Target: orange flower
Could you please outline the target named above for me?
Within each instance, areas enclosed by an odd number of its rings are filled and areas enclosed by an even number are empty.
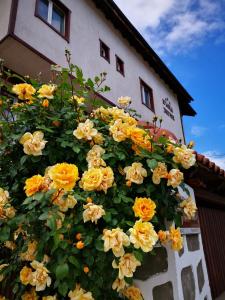
[[[160,242],[162,243],[166,243],[168,240],[168,232],[160,230],[158,233],[158,237]]]
[[[83,269],[84,273],[88,273],[89,271],[89,269],[86,265]]]
[[[148,221],[152,219],[155,214],[155,210],[156,206],[154,201],[153,201],[149,198],[141,198],[136,197],[135,202],[132,208],[135,214],[135,217],[139,217],[144,221]]]
[[[30,283],[31,283],[32,277],[32,269],[26,266],[24,266],[20,272],[20,280],[22,284],[27,285]]]
[[[42,190],[42,189],[44,185],[44,177],[43,177],[40,175],[35,175],[25,181],[25,185],[24,189],[27,196],[28,197],[29,197]]]
[[[42,101],[42,106],[46,108],[49,106],[49,101],[46,99]]]
[[[133,143],[132,149],[137,153],[135,154],[140,154],[140,152],[139,148],[142,148],[152,152],[153,150],[151,140],[150,142],[150,137],[145,130],[140,128],[134,127],[135,128],[131,128],[130,133],[130,137],[134,144]]]
[[[82,241],[78,241],[76,244],[76,248],[80,250],[84,248],[85,245],[84,244]]]
[[[82,238],[82,234],[81,233],[77,233],[76,235],[76,239],[79,240],[83,239]]]
[[[181,235],[180,228],[175,229],[175,228],[171,226],[170,229],[169,235],[169,239],[171,242],[172,243],[171,246],[174,251],[180,251],[183,247],[183,239]]]

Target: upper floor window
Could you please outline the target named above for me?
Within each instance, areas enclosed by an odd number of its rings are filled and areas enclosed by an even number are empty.
[[[56,0],[36,0],[36,8],[35,15],[45,22],[46,23],[53,29],[58,33],[69,41],[69,32],[70,12],[60,1]]]
[[[116,55],[116,70],[124,76],[125,76],[124,66],[124,62]]]
[[[105,59],[110,63],[110,49],[105,43],[100,40],[100,56],[104,58]]]
[[[140,79],[141,93],[141,95],[142,103],[146,106],[151,110],[154,112],[155,112],[154,107],[153,92],[152,88],[147,85],[144,81]]]

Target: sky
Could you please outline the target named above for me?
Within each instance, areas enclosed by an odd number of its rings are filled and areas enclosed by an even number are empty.
[[[184,117],[184,129],[187,142],[193,140],[196,144],[195,149],[200,153],[204,154],[218,165],[225,169],[225,0],[114,0],[123,12],[144,37],[190,94],[194,100],[191,104],[198,114],[194,117]]]

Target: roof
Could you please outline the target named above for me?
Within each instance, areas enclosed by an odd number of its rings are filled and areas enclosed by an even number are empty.
[[[203,166],[210,170],[213,173],[218,175],[222,177],[225,177],[225,170],[224,170],[218,166],[213,162],[208,159],[208,158],[201,154],[196,153],[196,158],[198,163],[199,163]]]
[[[133,46],[136,50],[149,64],[155,71],[173,91],[177,95],[180,107],[181,115],[195,116],[196,113],[189,103],[194,100],[191,96],[168,68],[143,37],[138,31],[126,17],[118,7],[112,0],[90,0],[95,3],[96,7],[100,9],[104,13],[105,17],[111,21],[115,28],[119,30],[124,38],[128,40],[131,46]]]

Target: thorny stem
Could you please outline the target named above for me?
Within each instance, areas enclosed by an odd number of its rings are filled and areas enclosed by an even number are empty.
[[[71,53],[69,52],[70,51],[66,49],[65,51],[65,55],[67,63],[69,67],[69,76],[71,87],[71,89],[72,99],[74,95],[74,88],[72,79],[73,77],[73,70],[71,62]],[[76,112],[78,107],[77,103],[73,101],[75,108]]]

